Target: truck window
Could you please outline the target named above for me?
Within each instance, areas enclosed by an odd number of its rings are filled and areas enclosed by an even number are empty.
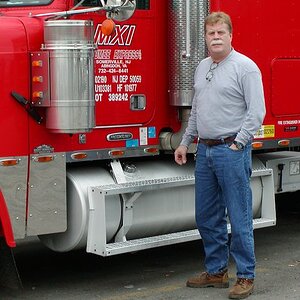
[[[11,0],[5,1],[1,0],[0,3],[0,7],[8,7],[25,6],[35,6],[46,5],[52,2],[54,0],[22,0],[24,1],[16,0]]]
[[[136,9],[145,10],[151,9],[150,8],[150,0],[136,0]],[[101,6],[101,1],[99,0],[86,0],[80,5],[83,6],[92,7]],[[82,0],[75,0],[74,2],[75,6],[77,4]]]

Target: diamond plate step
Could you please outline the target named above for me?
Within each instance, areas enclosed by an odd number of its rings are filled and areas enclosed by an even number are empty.
[[[124,242],[111,243],[106,245],[104,253],[100,254],[103,256],[109,256],[124,253],[138,251],[143,249],[147,249],[174,244],[191,241],[200,239],[201,238],[197,229],[194,230],[192,230],[161,235],[157,236],[138,239],[133,240]],[[263,218],[253,219],[253,225],[255,229],[275,225],[274,220]],[[228,224],[228,230],[230,233],[230,224]]]
[[[117,184],[112,184],[94,187],[102,193],[104,193],[107,195],[113,195],[117,194],[130,193],[144,191],[156,190],[160,188],[166,188],[182,186],[190,185],[194,184],[195,180],[195,176],[175,176],[177,177],[172,177],[159,179],[135,181]]]

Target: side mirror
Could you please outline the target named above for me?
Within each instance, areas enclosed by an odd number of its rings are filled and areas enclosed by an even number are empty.
[[[136,0],[107,0],[107,4],[106,5],[109,10],[107,13],[107,18],[110,18],[116,21],[124,21],[130,18],[133,14],[135,10],[136,6]]]

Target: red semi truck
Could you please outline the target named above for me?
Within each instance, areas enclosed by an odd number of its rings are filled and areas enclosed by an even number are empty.
[[[297,1],[287,0],[283,7],[279,1],[227,0],[48,0],[8,1],[0,1],[0,130],[2,139],[0,150],[0,224],[2,236],[8,247],[15,247],[19,241],[35,235],[50,249],[62,252],[85,247],[87,252],[105,256],[199,239],[194,220],[194,162],[192,158],[195,144],[189,149],[191,156],[187,165],[180,167],[175,164],[173,154],[186,127],[193,96],[193,76],[197,63],[207,55],[204,39],[203,21],[209,11],[223,10],[232,17],[234,28],[233,47],[254,60],[262,71],[267,111],[264,123],[253,140],[253,171],[251,182],[253,193],[253,220],[255,228],[276,225],[275,194],[300,190],[300,158],[299,151],[300,107],[297,68],[300,64],[299,24],[297,16],[300,6]],[[105,35],[103,21],[107,18],[115,23],[113,34]]]

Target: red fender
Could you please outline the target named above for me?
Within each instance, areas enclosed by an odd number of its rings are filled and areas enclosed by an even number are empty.
[[[2,227],[2,231],[5,238],[6,242],[9,247],[16,247],[16,243],[14,239],[14,236],[11,224],[9,213],[7,207],[6,202],[2,193],[0,189],[0,222]]]

